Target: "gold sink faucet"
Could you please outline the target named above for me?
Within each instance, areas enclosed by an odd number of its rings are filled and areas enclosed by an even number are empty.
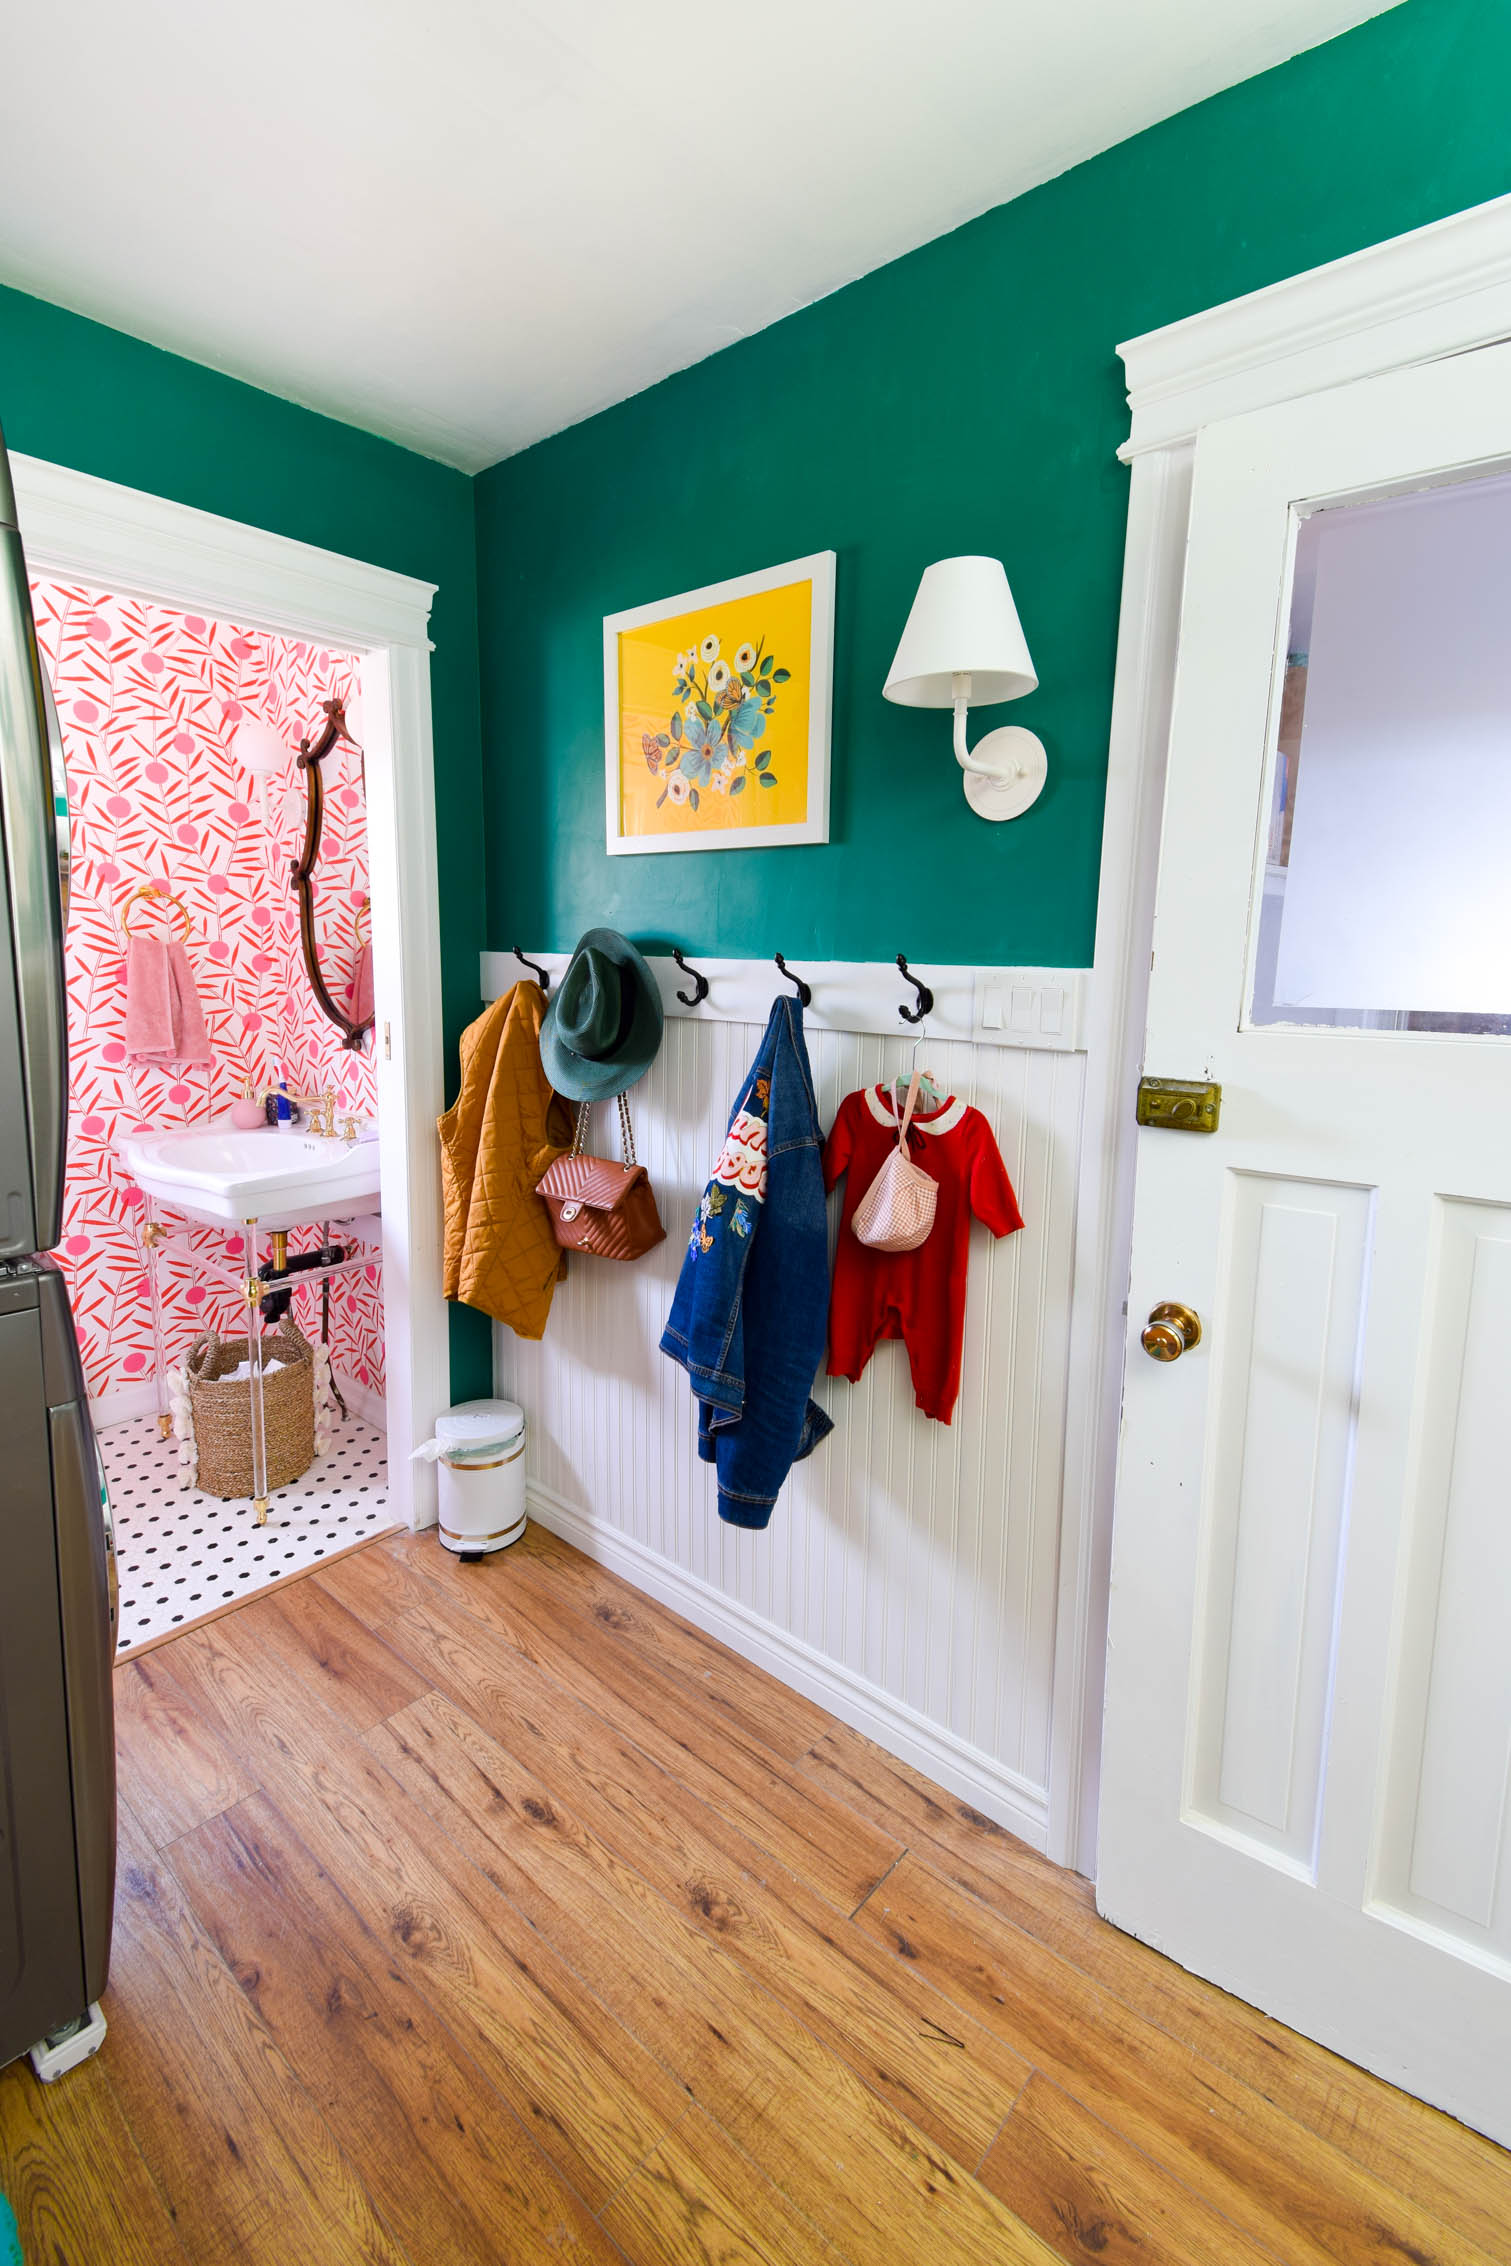
[[[290,1093],[288,1098],[309,1112],[309,1130],[318,1137],[324,1139],[338,1139],[335,1118],[336,1095],[333,1090],[324,1090],[317,1094]]]

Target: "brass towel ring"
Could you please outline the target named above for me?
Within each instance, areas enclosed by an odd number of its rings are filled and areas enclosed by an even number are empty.
[[[181,924],[181,939],[187,942],[192,932],[191,918],[182,898],[150,881],[138,885],[127,892],[122,905],[121,922],[123,933],[129,937],[132,933],[130,922],[130,909],[141,900],[156,900],[176,908]]]

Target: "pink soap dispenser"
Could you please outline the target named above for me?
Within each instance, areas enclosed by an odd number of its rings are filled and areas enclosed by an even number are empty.
[[[243,1093],[233,1104],[230,1111],[230,1120],[233,1126],[240,1130],[251,1130],[264,1127],[266,1122],[263,1104],[257,1099],[251,1078],[244,1079]]]

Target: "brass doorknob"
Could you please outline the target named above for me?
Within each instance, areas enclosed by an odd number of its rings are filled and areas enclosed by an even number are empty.
[[[1162,1362],[1172,1362],[1200,1342],[1202,1334],[1200,1319],[1193,1309],[1180,1303],[1165,1302],[1152,1309],[1141,1335],[1141,1345],[1150,1357]]]

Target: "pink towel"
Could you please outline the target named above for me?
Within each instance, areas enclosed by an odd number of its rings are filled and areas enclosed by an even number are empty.
[[[370,943],[363,943],[359,948],[355,963],[351,987],[352,1021],[360,1025],[366,1023],[373,1015],[372,949]]]
[[[126,981],[126,1047],[131,1061],[147,1064],[210,1063],[212,1058],[199,998],[183,944],[178,940],[143,935],[128,938]]]

